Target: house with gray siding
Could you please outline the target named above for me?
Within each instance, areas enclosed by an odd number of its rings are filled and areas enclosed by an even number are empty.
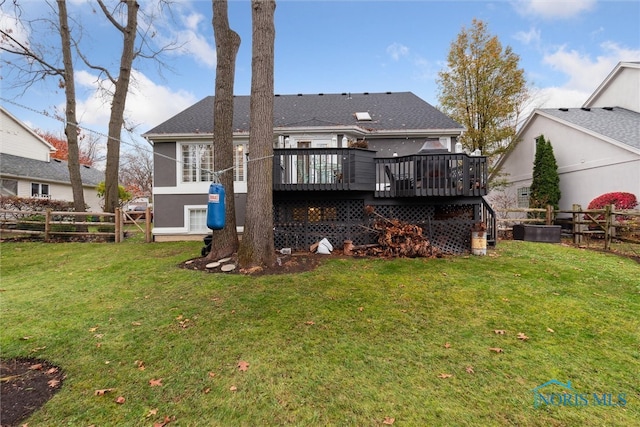
[[[354,93],[274,95],[273,169],[274,213],[276,246],[303,247],[319,236],[332,235],[335,243],[346,237],[357,242],[367,240],[362,231],[364,205],[374,205],[381,212],[425,223],[462,215],[467,222],[478,220],[482,196],[486,190],[486,165],[481,157],[473,158],[463,153],[455,153],[456,143],[463,130],[462,126],[411,92],[387,93]],[[213,96],[209,96],[142,135],[154,146],[154,237],[156,241],[182,239],[200,239],[210,231],[206,227],[207,192],[212,179],[210,172],[213,168]],[[235,156],[233,173],[237,225],[242,232],[246,205],[246,171],[251,149],[249,145],[250,96],[236,96],[234,100],[233,143]],[[442,181],[437,184],[434,175],[442,175]]]

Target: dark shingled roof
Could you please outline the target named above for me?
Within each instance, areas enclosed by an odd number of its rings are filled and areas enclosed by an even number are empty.
[[[462,130],[462,126],[411,92],[388,93],[383,93],[291,95],[274,95],[274,127],[282,128],[301,127],[328,127],[359,126],[372,132],[378,131],[443,129]],[[144,136],[182,134],[213,133],[213,112],[214,96],[208,96],[202,100],[144,134]],[[234,115],[233,124],[234,132],[248,132],[250,117],[250,96],[234,96]],[[358,121],[355,116],[355,112],[369,112],[372,121]]]
[[[540,109],[539,111],[556,118],[567,122],[573,125],[628,145],[640,150],[640,113],[617,107],[611,108],[594,108],[586,109],[580,108],[558,109]]]
[[[0,171],[3,176],[10,176],[18,178],[38,180],[48,182],[53,182],[70,183],[68,167],[68,162],[52,160],[49,162],[31,159],[12,155],[4,153],[0,153]],[[81,165],[80,169],[83,185],[88,186],[96,186],[99,182],[104,181],[104,173],[94,168],[89,168]]]

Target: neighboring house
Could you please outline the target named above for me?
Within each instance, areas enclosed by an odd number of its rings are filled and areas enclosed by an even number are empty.
[[[73,197],[67,162],[51,158],[51,154],[57,150],[27,126],[2,107],[0,107],[0,194],[4,196],[12,196],[42,198],[60,200],[73,201]],[[88,211],[98,212],[102,211],[96,189],[99,182],[104,180],[104,174],[96,169],[88,166],[81,166],[81,175],[83,183],[85,203],[89,206]]]
[[[507,199],[524,208],[529,207],[529,188],[531,184],[535,150],[535,141],[541,134],[551,143],[558,166],[561,193],[560,210],[571,210],[573,204],[580,204],[585,210],[590,201],[601,194],[619,191],[632,193],[640,198],[640,62],[620,62],[581,108],[536,109],[518,132],[516,144],[497,166],[496,174],[502,174],[509,184],[505,192]],[[488,197],[494,201],[500,194],[493,191]]]
[[[388,93],[274,95],[274,143],[273,174],[275,243],[277,247],[303,248],[320,237],[331,237],[334,243],[341,243],[345,237],[357,242],[366,240],[364,205],[374,205],[380,213],[427,225],[432,219],[434,228],[439,221],[460,215],[465,242],[469,240],[469,223],[480,220],[486,175],[485,158],[452,153],[463,127],[411,92]],[[143,134],[154,145],[154,240],[199,239],[210,231],[206,227],[206,203],[213,165],[212,135],[214,98],[210,96]],[[233,173],[237,224],[241,230],[244,224],[247,161],[252,161],[249,144],[249,96],[236,96],[234,100],[233,141],[235,156]]]

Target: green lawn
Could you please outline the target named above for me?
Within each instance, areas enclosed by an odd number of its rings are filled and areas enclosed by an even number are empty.
[[[170,426],[256,426],[289,424],[299,426],[377,426],[395,419],[393,426],[574,426],[579,425],[636,426],[640,417],[640,264],[627,258],[563,246],[522,242],[503,242],[486,257],[451,257],[440,259],[354,260],[334,259],[310,273],[256,277],[204,273],[177,269],[176,264],[200,254],[199,242],[83,244],[5,243],[1,244],[0,343],[3,358],[26,356],[46,359],[62,368],[67,376],[61,391],[28,421],[29,426],[151,426],[169,417]],[[540,391],[557,404],[534,407],[534,388],[552,379],[571,384],[575,391],[563,396],[563,388],[553,384]],[[623,406],[597,405],[604,393]],[[95,396],[96,389],[115,389],[102,396]],[[247,370],[237,368],[240,360],[249,363]],[[114,402],[120,395],[127,399],[123,405]]]

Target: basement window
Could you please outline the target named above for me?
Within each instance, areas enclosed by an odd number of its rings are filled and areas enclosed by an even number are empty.
[[[521,187],[517,189],[517,204],[518,208],[529,208],[529,200],[530,188],[528,187]]]

